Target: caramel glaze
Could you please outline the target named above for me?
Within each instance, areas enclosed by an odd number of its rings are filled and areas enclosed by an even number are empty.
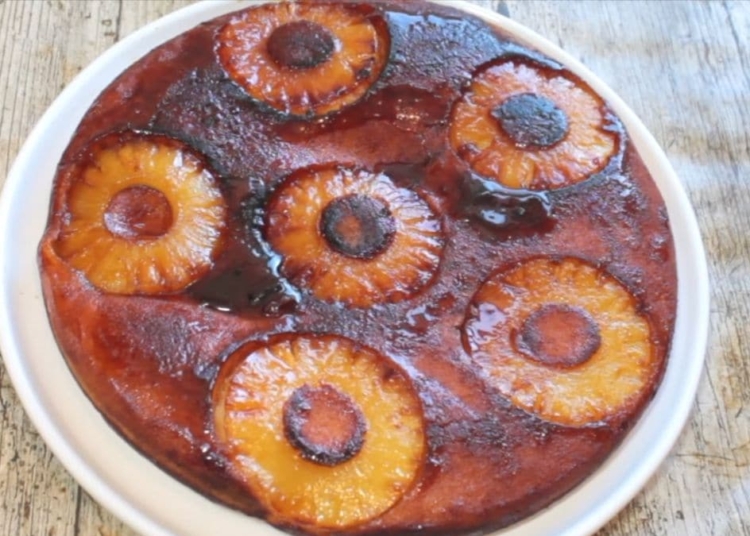
[[[264,515],[256,500],[230,476],[211,430],[210,389],[223,360],[240,342],[290,331],[334,334],[357,340],[393,359],[409,373],[422,400],[428,433],[428,459],[415,485],[388,513],[349,532],[454,534],[458,531],[487,530],[507,525],[554,501],[590,474],[623,437],[659,383],[631,408],[593,426],[576,429],[546,423],[511,406],[476,375],[459,335],[470,299],[483,281],[496,270],[535,255],[577,256],[600,264],[629,287],[651,322],[655,352],[665,362],[674,322],[676,295],[675,258],[664,204],[645,167],[615,117],[611,127],[620,134],[621,151],[600,174],[577,185],[550,193],[510,192],[473,174],[450,148],[446,131],[451,108],[476,69],[499,58],[519,57],[556,70],[555,63],[517,45],[481,21],[438,5],[417,2],[376,4],[389,24],[392,39],[390,65],[364,100],[339,113],[313,121],[286,118],[247,97],[221,70],[214,55],[214,34],[227,17],[206,23],[150,52],[109,86],[86,114],[61,161],[55,183],[48,228],[40,246],[40,269],[49,316],[60,346],[81,386],[111,425],[147,457],[199,492],[253,515]],[[79,154],[93,138],[118,129],[145,129],[164,133],[188,142],[203,153],[220,177],[231,215],[227,244],[210,275],[180,294],[158,297],[102,295],[56,256],[52,244],[66,215],[65,196]],[[319,301],[288,284],[279,274],[279,262],[262,239],[263,205],[277,183],[299,167],[337,163],[386,172],[399,185],[417,190],[441,216],[447,243],[435,281],[410,300],[361,310]]]

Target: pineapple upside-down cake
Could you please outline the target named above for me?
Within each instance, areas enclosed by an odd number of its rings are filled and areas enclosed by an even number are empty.
[[[549,505],[590,475],[625,436],[657,389],[666,362],[675,318],[676,278],[672,240],[663,200],[619,119],[585,81],[552,60],[513,41],[498,28],[439,3],[414,2],[276,2],[250,7],[205,23],[161,45],[124,71],[99,97],[81,121],[59,165],[39,261],[48,315],[63,355],[83,390],[108,422],[145,457],[205,496],[297,534],[472,533],[504,527]]]

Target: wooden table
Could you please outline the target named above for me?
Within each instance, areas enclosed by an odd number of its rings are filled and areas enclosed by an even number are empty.
[[[750,3],[739,1],[508,1],[513,18],[551,39],[590,67],[630,104],[663,146],[695,205],[708,254],[712,286],[711,327],[706,367],[692,417],[668,460],[636,499],[599,533],[605,535],[686,534],[704,536],[750,534],[750,351],[747,325],[750,317],[750,43]],[[105,49],[146,23],[193,2],[189,0],[0,0],[0,177],[4,177],[30,129],[66,84]],[[5,372],[0,365],[0,535],[108,535],[133,533],[87,495],[57,462],[26,417]],[[473,0],[494,8],[497,2]]]

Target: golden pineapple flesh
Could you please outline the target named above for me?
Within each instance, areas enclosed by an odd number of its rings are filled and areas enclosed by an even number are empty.
[[[364,96],[383,71],[389,55],[390,43],[387,25],[372,8],[365,6],[281,2],[269,4],[245,11],[222,28],[218,36],[217,52],[220,62],[229,75],[254,98],[284,113],[303,116],[319,116],[338,110],[355,102]]]
[[[192,149],[173,139],[161,135],[128,132],[109,135],[93,143],[86,156],[75,169],[66,197],[68,217],[53,245],[57,254],[74,268],[81,271],[91,284],[106,292],[121,294],[160,294],[178,291],[191,284],[209,270],[221,244],[225,225],[226,208],[215,178]]]
[[[610,275],[580,259],[568,258],[560,261],[544,258],[537,258],[496,274],[484,283],[473,299],[463,334],[467,349],[494,386],[517,406],[551,422],[571,426],[581,426],[615,417],[637,404],[652,385],[658,373],[658,361],[652,348],[650,323],[640,312],[634,298],[623,285]]]
[[[579,183],[605,167],[617,149],[618,136],[609,128],[603,101],[590,90],[564,73],[532,66],[515,61],[509,61],[489,68],[477,75],[468,91],[454,107],[450,128],[450,139],[453,149],[478,173],[511,188],[538,190],[556,189]]]
[[[284,257],[282,270],[298,286],[309,289],[320,300],[342,302],[360,308],[383,302],[395,302],[407,299],[431,281],[437,270],[441,258],[443,239],[440,222],[426,203],[413,191],[396,187],[386,175],[340,168],[304,169],[292,175],[274,194],[268,205],[266,227],[266,236],[273,248]]]
[[[277,521],[322,529],[341,529],[356,525],[378,516],[393,506],[411,487],[422,467],[426,449],[421,403],[404,373],[377,353],[349,340],[331,336],[292,335],[275,337],[267,344],[254,342],[244,345],[230,356],[217,379],[213,396],[215,430],[235,475],[246,484]]]

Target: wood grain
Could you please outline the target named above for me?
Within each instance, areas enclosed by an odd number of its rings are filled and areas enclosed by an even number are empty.
[[[750,342],[747,325],[750,314],[750,134],[750,2],[739,1],[507,1],[513,18],[554,41],[593,70],[629,103],[665,149],[695,206],[708,255],[712,289],[710,342],[704,375],[691,419],[668,460],[635,500],[602,530],[598,536],[685,534],[704,536],[750,534]],[[64,86],[100,53],[129,33],[169,12],[192,3],[188,0],[0,0],[0,178],[5,176],[26,135]],[[130,531],[87,496],[50,453],[26,417],[4,371],[0,365],[0,534],[26,536],[130,535]],[[474,0],[493,9],[499,2]]]

